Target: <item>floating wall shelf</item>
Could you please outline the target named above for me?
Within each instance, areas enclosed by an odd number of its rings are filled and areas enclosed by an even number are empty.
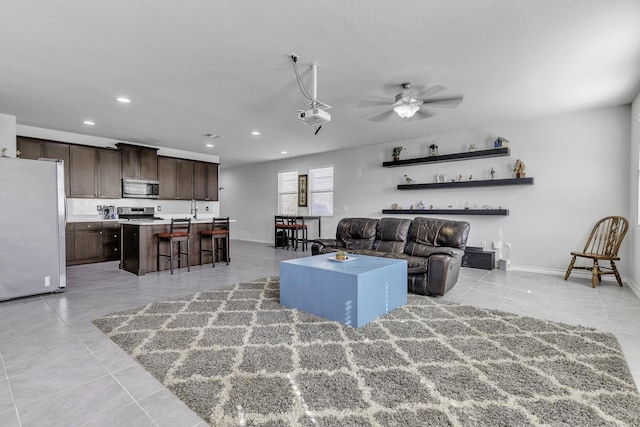
[[[509,147],[504,147],[502,148],[474,151],[441,155],[417,158],[383,162],[383,167],[399,167],[420,164],[456,161],[468,159],[485,158],[505,156],[510,156],[510,151]]]
[[[482,215],[505,216],[509,215],[509,209],[383,209],[382,214],[398,214],[421,215]]]
[[[502,186],[525,185],[534,185],[534,177],[526,177],[524,178],[498,179],[488,180],[479,180],[457,181],[434,183],[402,184],[397,186],[397,190],[409,190],[432,189],[454,188],[471,187],[487,187]]]

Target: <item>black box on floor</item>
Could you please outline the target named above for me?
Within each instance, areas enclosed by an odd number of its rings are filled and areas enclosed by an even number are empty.
[[[495,252],[491,251],[485,251],[480,247],[471,247],[467,246],[465,250],[462,260],[462,266],[465,267],[476,268],[480,269],[493,270],[495,267]]]

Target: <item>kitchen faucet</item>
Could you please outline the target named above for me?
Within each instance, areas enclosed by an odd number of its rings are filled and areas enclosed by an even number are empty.
[[[192,199],[191,204],[191,213],[196,220],[198,219],[197,216],[197,211],[198,211],[197,207],[197,203],[195,199]]]

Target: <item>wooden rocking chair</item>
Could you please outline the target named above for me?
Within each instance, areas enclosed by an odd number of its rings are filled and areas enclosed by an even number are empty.
[[[565,276],[566,281],[573,269],[583,269],[592,271],[592,287],[596,288],[598,281],[601,281],[601,274],[614,274],[619,285],[622,287],[622,280],[616,267],[615,262],[621,260],[617,255],[622,241],[628,229],[628,222],[624,217],[616,216],[608,216],[598,221],[592,231],[582,252],[571,252],[572,258]],[[580,267],[574,266],[577,257],[587,258],[593,260],[593,266],[587,267]],[[609,261],[612,267],[606,267],[599,265],[599,261]]]

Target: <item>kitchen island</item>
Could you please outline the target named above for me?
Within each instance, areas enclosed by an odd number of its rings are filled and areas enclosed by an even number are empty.
[[[157,234],[163,232],[169,232],[171,220],[130,220],[121,222],[121,257],[120,268],[140,276],[150,272],[158,271],[157,264]],[[190,255],[190,266],[200,265],[200,232],[211,228],[212,218],[191,220]],[[203,253],[202,264],[212,263],[212,253]],[[160,271],[169,269],[169,260],[162,259],[160,265]],[[186,259],[184,255],[182,267],[186,268]],[[177,245],[174,245],[174,253],[177,253]]]

